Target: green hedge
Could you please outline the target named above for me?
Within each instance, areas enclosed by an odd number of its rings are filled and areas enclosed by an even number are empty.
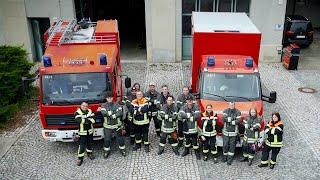
[[[17,111],[19,102],[25,98],[25,91],[29,91],[27,90],[31,87],[29,85],[26,90],[23,88],[22,77],[32,78],[32,76],[29,72],[33,64],[28,61],[27,52],[20,46],[0,46],[0,123],[8,119],[11,114]]]

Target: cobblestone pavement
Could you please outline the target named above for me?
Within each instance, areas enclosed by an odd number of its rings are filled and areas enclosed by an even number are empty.
[[[77,143],[62,143],[45,141],[41,135],[41,127],[38,120],[33,121],[4,156],[0,160],[0,179],[270,179],[320,179],[319,148],[318,144],[319,132],[315,123],[319,116],[319,102],[317,97],[313,95],[301,94],[296,91],[297,87],[305,85],[303,81],[296,79],[296,75],[283,69],[280,64],[261,64],[261,76],[263,83],[263,91],[266,95],[271,90],[276,90],[278,94],[278,101],[274,104],[265,103],[265,119],[269,118],[272,111],[280,111],[285,124],[284,146],[279,155],[278,164],[274,170],[258,168],[260,153],[258,153],[253,166],[249,167],[245,164],[238,161],[241,156],[239,151],[232,166],[221,163],[215,164],[210,160],[206,162],[196,160],[194,153],[184,158],[175,156],[168,144],[164,154],[160,156],[156,155],[158,148],[159,139],[155,135],[153,122],[150,129],[151,152],[147,155],[143,149],[133,153],[128,145],[128,157],[121,157],[116,145],[112,145],[112,153],[108,160],[102,159],[102,141],[96,141],[94,147],[96,158],[93,162],[85,158],[84,164],[80,167],[75,166]],[[145,90],[147,82],[153,81],[159,86],[163,84],[168,84],[171,91],[175,95],[180,91],[183,85],[189,82],[190,74],[190,64],[186,63],[180,64],[149,64],[147,69],[144,63],[124,64],[122,73],[128,75],[132,78],[132,82],[140,82]],[[303,134],[301,130],[307,130]]]

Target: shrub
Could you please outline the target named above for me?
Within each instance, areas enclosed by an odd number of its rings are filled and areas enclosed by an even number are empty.
[[[13,113],[18,110],[18,104],[26,95],[24,91],[29,91],[27,90],[31,87],[27,85],[26,89],[23,88],[22,77],[26,77],[29,78],[33,76],[29,73],[30,69],[33,65],[32,63],[28,62],[27,53],[21,46],[4,46],[0,46],[0,122],[4,121]]]

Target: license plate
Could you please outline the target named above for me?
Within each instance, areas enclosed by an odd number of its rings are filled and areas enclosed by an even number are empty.
[[[298,35],[298,36],[295,37],[297,38],[304,38],[306,37],[302,35]]]

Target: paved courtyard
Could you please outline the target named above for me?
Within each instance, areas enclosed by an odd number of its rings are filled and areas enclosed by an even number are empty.
[[[234,162],[230,167],[223,163],[214,164],[212,160],[205,162],[201,160],[196,160],[194,153],[186,157],[178,157],[174,155],[168,144],[165,150],[165,153],[158,157],[157,153],[159,140],[156,136],[152,122],[150,131],[151,151],[148,155],[142,150],[133,153],[127,139],[128,154],[125,158],[121,156],[115,145],[111,155],[107,160],[102,158],[102,141],[96,141],[94,147],[96,158],[93,162],[86,158],[82,167],[75,166],[77,148],[77,144],[71,143],[47,142],[41,137],[41,127],[37,115],[30,119],[29,124],[20,131],[0,136],[8,138],[17,138],[13,144],[0,160],[0,179],[320,179],[320,129],[317,121],[320,119],[320,108],[319,93],[313,94],[302,94],[296,88],[307,86],[320,90],[319,83],[320,71],[316,70],[309,71],[305,70],[290,72],[284,69],[280,63],[273,64],[260,64],[261,77],[263,84],[263,93],[267,95],[272,89],[278,92],[278,101],[274,104],[264,103],[265,112],[264,118],[269,119],[272,111],[279,111],[285,124],[284,145],[278,157],[278,164],[274,170],[257,168],[261,154],[257,154],[253,165],[249,167],[244,163],[239,162],[241,155],[239,151]],[[190,63],[171,63],[163,64],[125,63],[123,67],[123,74],[129,75],[133,82],[139,82],[145,90],[147,82],[154,81],[157,85],[168,84],[171,92],[175,95],[181,90],[183,85],[189,83],[190,73]],[[313,77],[312,81],[307,77]]]

